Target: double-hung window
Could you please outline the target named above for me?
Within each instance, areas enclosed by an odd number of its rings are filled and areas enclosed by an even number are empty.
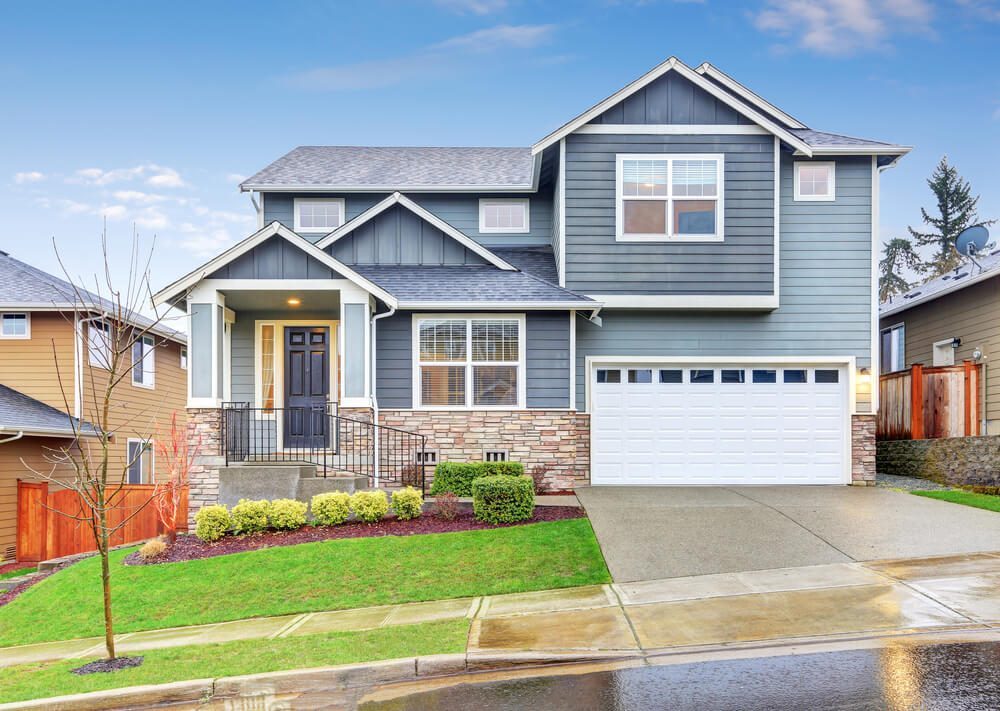
[[[294,198],[294,231],[301,233],[328,233],[338,228],[344,223],[345,207],[345,200],[341,198]]]
[[[723,189],[724,159],[722,154],[626,154],[617,156],[617,240],[622,241],[721,241],[724,235],[723,222]]]
[[[130,438],[127,441],[127,484],[137,484],[152,483],[154,470],[153,455],[153,441]]]
[[[905,369],[905,324],[899,324],[880,330],[880,369],[882,373],[887,373]]]
[[[0,313],[0,338],[17,339],[26,339],[30,338],[30,317],[28,313],[8,313]]]
[[[146,334],[132,344],[132,384],[147,388],[153,388],[155,379],[155,338]]]
[[[426,408],[520,408],[524,406],[524,316],[500,316],[467,317],[416,317],[415,322],[415,377],[414,400],[416,406]]]
[[[112,336],[111,325],[104,321],[97,320],[88,322],[88,345],[89,361],[91,365],[109,370],[111,366]]]

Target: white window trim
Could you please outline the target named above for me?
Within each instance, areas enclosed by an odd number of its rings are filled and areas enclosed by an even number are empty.
[[[530,232],[530,198],[481,198],[479,201],[479,232],[490,234],[522,234]],[[524,227],[515,229],[509,228],[490,228],[485,225],[485,207],[492,205],[504,205],[507,204],[522,204],[524,207]]]
[[[134,387],[139,387],[150,390],[155,389],[155,363],[156,343],[154,337],[147,335],[141,336],[142,351],[143,351],[141,367],[142,365],[143,382],[136,382],[135,377],[135,370],[134,349],[132,355],[131,378],[131,382]],[[150,380],[148,383],[144,381],[148,374]]]
[[[795,161],[793,179],[794,201],[799,202],[824,201],[834,201],[836,198],[836,162],[832,161]],[[800,170],[803,166],[814,167],[825,167],[829,168],[829,193],[825,195],[802,195],[800,191]]]
[[[932,344],[932,367],[949,366],[955,364],[955,357],[954,338],[949,338],[937,341]],[[939,351],[951,354],[949,358],[944,359],[952,362],[939,363],[935,362]]]
[[[31,338],[31,316],[30,312],[16,311],[6,311],[4,312],[0,312],[0,318],[9,315],[21,315],[25,316],[25,334],[21,335],[5,335],[2,331],[2,322],[0,322],[0,338],[10,340],[27,340]]]
[[[412,406],[414,410],[459,411],[486,410],[504,411],[526,409],[526,319],[524,313],[424,313],[412,315]],[[471,324],[472,320],[512,320],[518,322],[517,405],[473,405],[473,395],[474,379],[472,375],[472,366],[506,365],[516,365],[508,362],[480,361],[472,361]],[[444,362],[439,361],[422,363],[420,359],[420,323],[426,320],[466,320],[467,353],[464,363],[448,361]],[[421,399],[421,365],[437,366],[462,365],[466,368],[465,397],[465,405],[423,405]]]
[[[725,154],[657,153],[655,154],[616,154],[616,241],[625,242],[653,242],[668,243],[691,242],[723,242],[725,233],[724,217],[725,169]],[[649,199],[666,201],[667,221],[667,234],[624,234],[624,198],[622,191],[623,165],[624,160],[668,160],[667,180],[668,196],[648,196]],[[676,198],[672,195],[673,160],[717,160],[717,174],[718,196],[707,198],[716,200],[716,233],[712,235],[673,235],[673,220],[672,205],[674,200],[704,200],[707,196],[684,196]],[[635,195],[627,199],[636,199]],[[643,199],[647,196],[641,196],[637,199]]]
[[[140,480],[144,473],[143,460],[148,454],[149,458],[149,472],[148,481],[140,481],[140,484],[150,484],[155,482],[155,440],[151,438],[147,439],[139,438],[128,438],[126,442],[126,461],[125,484],[131,484],[128,480],[128,466],[131,462],[129,453],[132,443],[137,443],[144,444],[145,448],[140,455],[139,461],[140,471]]]
[[[881,365],[881,345],[882,341],[881,336],[885,333],[891,333],[897,329],[901,333],[897,339],[899,357],[898,360],[899,368],[896,367],[897,364],[890,351],[890,370],[887,372],[899,372],[906,369],[905,346],[905,322],[900,322],[879,330],[879,343],[878,360]]]
[[[298,233],[318,233],[327,234],[335,230],[344,224],[346,220],[346,202],[344,198],[293,198],[294,231]],[[315,227],[305,228],[301,226],[300,215],[300,206],[306,203],[338,203],[340,208],[340,222],[336,225],[329,227],[317,228]]]
[[[187,346],[180,346],[179,351],[179,366],[181,370],[187,370],[188,352]]]
[[[110,365],[112,346],[111,339],[113,334],[111,325],[107,321],[101,320],[93,320],[88,322],[87,342],[88,360],[91,366],[100,368],[106,370],[110,370]],[[103,356],[103,363],[100,357],[95,357],[95,345],[94,335],[96,329],[106,334],[106,347],[105,352],[98,355]]]

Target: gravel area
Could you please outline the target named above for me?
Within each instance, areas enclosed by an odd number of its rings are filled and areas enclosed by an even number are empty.
[[[876,479],[876,486],[883,488],[888,488],[903,489],[908,491],[919,490],[949,490],[954,487],[943,485],[929,480],[912,477],[884,474],[878,473]]]

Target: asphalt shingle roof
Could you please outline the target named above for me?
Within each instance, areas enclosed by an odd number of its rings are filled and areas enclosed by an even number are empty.
[[[789,131],[806,142],[811,146],[816,148],[829,147],[890,148],[898,148],[895,144],[885,142],[810,129],[789,129]]]
[[[373,147],[351,146],[299,146],[241,183],[242,188],[276,186],[344,186],[392,189],[419,186],[517,187],[530,188],[533,176],[533,159],[530,148],[492,147]]]
[[[489,247],[490,251],[517,268],[523,271],[549,282],[554,285],[558,285],[558,274],[553,251],[550,247],[509,247],[505,248]]]
[[[97,435],[99,431],[90,423],[83,423],[61,411],[4,385],[0,385],[0,426],[6,434],[23,430],[27,433],[39,432],[50,433],[64,433],[70,436],[74,435],[73,422],[81,434]]]
[[[915,286],[903,295],[896,296],[880,305],[880,313],[894,312],[906,308],[909,304],[926,302],[946,293],[960,290],[973,283],[973,279],[977,279],[982,275],[992,275],[1000,277],[1000,249],[996,249],[976,259],[979,265],[966,261],[957,269],[923,284]]]

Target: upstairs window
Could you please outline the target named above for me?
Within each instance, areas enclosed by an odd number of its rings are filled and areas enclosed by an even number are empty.
[[[880,330],[880,372],[887,373],[905,369],[905,328],[904,323]]]
[[[144,336],[132,345],[132,384],[139,386],[153,389],[155,377],[155,339],[151,336]]]
[[[794,200],[799,201],[833,201],[835,197],[835,162],[806,162],[802,161],[794,163]]]
[[[112,336],[110,324],[104,321],[91,321],[88,325],[88,343],[89,363],[94,366],[110,370],[112,349]]]
[[[186,346],[180,346],[180,368],[183,370],[187,370],[188,364],[188,352]]]
[[[617,178],[617,240],[624,241],[718,241],[723,240],[722,199],[723,169],[724,160],[721,154],[701,155],[692,154],[662,155],[658,154],[638,155],[618,155]]]
[[[294,231],[302,233],[328,233],[338,228],[344,223],[345,207],[345,201],[342,197],[338,199],[324,198],[295,198],[294,203]]]
[[[511,198],[509,199],[480,199],[479,204],[479,233],[528,233],[530,228],[529,200],[525,198]]]
[[[0,337],[10,339],[26,339],[30,338],[30,317],[28,313],[2,313],[0,316]]]

